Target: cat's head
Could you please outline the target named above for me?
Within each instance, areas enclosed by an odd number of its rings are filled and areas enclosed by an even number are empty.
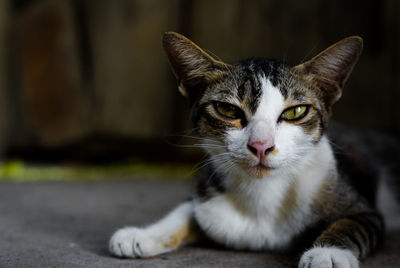
[[[349,37],[331,46],[307,62],[293,66],[281,62],[259,58],[250,58],[234,64],[226,64],[207,53],[184,36],[173,32],[166,32],[163,37],[163,44],[173,70],[178,80],[180,92],[189,99],[191,107],[191,119],[196,133],[202,140],[203,147],[209,152],[213,160],[226,171],[238,168],[253,177],[264,177],[272,170],[282,170],[295,167],[317,146],[328,123],[332,106],[341,96],[343,86],[357,61],[362,49],[362,39],[358,37]]]

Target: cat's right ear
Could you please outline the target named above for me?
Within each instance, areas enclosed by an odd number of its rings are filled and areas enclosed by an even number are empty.
[[[192,98],[200,92],[204,88],[206,84],[218,79],[223,74],[223,70],[230,67],[229,66],[214,58],[184,36],[174,32],[166,32],[163,36],[163,46],[179,84],[179,91],[186,97]]]

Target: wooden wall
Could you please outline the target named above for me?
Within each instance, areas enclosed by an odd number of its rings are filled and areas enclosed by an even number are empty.
[[[6,133],[5,129],[7,128],[6,117],[7,112],[6,107],[7,102],[6,99],[6,91],[5,89],[7,85],[6,78],[6,43],[7,33],[8,9],[7,2],[1,0],[0,5],[0,157],[2,156],[6,145],[5,144]]]
[[[400,134],[400,12],[400,3],[396,0],[366,0],[361,2],[353,0],[321,1],[272,0],[268,1],[256,0],[249,1],[239,0],[174,0],[168,1],[146,0],[122,0],[118,1],[102,0],[8,0],[0,3],[0,39],[7,34],[7,39],[0,45],[0,80],[7,84],[0,92],[0,100],[5,102],[3,116],[6,122],[2,132],[6,137],[5,150],[13,151],[17,148],[56,148],[69,145],[90,143],[95,137],[113,137],[107,141],[125,140],[148,141],[145,146],[151,146],[151,141],[168,139],[188,127],[186,102],[176,90],[176,84],[161,47],[161,36],[164,31],[174,30],[185,34],[201,46],[227,62],[232,62],[250,56],[262,56],[297,63],[309,58],[333,43],[349,35],[361,35],[365,41],[365,50],[346,87],[343,98],[336,106],[334,115],[336,119],[355,126],[375,128]]]
[[[272,58],[282,59],[292,63],[298,63],[314,55],[336,41],[351,35],[362,35],[365,43],[364,52],[349,81],[345,88],[342,100],[337,104],[334,115],[336,119],[357,126],[378,128],[400,132],[400,115],[398,106],[400,105],[400,86],[399,82],[400,72],[400,4],[397,0],[380,1],[376,0],[358,1],[345,0],[331,1],[307,1],[306,6],[304,1],[287,0],[279,1],[236,1],[226,0],[215,3],[211,1],[195,1],[192,32],[193,39],[212,51],[223,59],[234,61],[250,55],[257,55]]]

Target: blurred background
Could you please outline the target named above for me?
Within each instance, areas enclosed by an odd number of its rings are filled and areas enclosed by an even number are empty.
[[[0,0],[0,150],[3,160],[18,159],[35,163],[107,163],[129,159],[146,162],[181,163],[194,163],[202,156],[198,151],[180,146],[191,142],[182,137],[189,127],[187,102],[177,91],[175,80],[161,46],[161,34],[171,30],[182,33],[204,48],[227,62],[233,62],[249,56],[260,56],[298,63],[313,56],[331,44],[350,35],[359,35],[364,38],[365,46],[363,54],[345,88],[343,97],[334,110],[334,119],[356,127],[377,129],[394,135],[400,134],[400,2],[396,0],[367,0],[363,1],[345,0],[326,1],[266,0],[172,0],[166,1],[144,0]]]

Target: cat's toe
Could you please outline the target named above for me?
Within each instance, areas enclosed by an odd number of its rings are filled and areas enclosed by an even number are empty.
[[[171,249],[166,247],[160,238],[155,237],[150,233],[146,230],[134,227],[128,227],[118,230],[111,238],[109,245],[109,249],[112,254],[119,257],[138,258],[146,258],[150,257],[170,251]]]
[[[140,246],[141,240],[145,240],[143,232],[144,231],[137,228],[123,228],[114,233],[110,240],[109,245],[109,251],[114,255],[120,257],[127,257],[134,258],[143,256],[143,252]]]
[[[359,267],[357,258],[352,254],[350,250],[337,248],[333,247],[317,247],[311,249],[304,253],[300,260],[298,268],[357,268]]]

